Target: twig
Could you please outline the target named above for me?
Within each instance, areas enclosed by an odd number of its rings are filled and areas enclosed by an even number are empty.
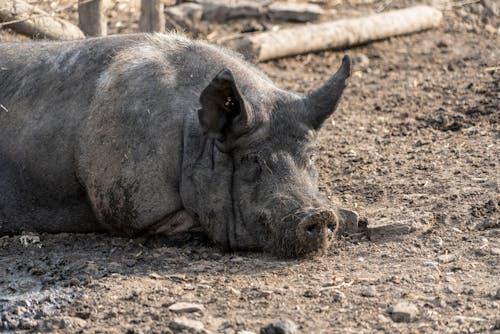
[[[8,113],[9,111],[4,105],[0,104],[0,108],[4,110],[4,111]]]
[[[488,67],[484,68],[484,71],[489,72],[491,71],[492,72],[499,70],[500,70],[500,66],[491,66],[493,67]]]
[[[0,27],[8,26],[9,25],[22,22],[33,19],[39,17],[46,16],[48,15],[36,14],[38,15],[33,14],[26,18],[13,20],[5,22],[0,22]]]

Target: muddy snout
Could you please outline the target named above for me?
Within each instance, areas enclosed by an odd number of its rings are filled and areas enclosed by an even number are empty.
[[[306,212],[297,227],[296,231],[299,244],[299,252],[304,254],[318,251],[323,252],[327,250],[331,243],[337,232],[339,223],[337,215],[331,210],[325,210],[313,209]]]

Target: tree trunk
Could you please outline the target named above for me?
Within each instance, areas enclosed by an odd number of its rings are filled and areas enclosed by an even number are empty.
[[[64,20],[52,16],[48,13],[20,0],[0,0],[0,23],[1,26],[6,26],[17,32],[28,36],[32,38],[42,38],[64,40],[84,38],[84,35],[78,27]]]

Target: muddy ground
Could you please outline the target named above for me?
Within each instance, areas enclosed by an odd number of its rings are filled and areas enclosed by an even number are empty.
[[[253,253],[224,254],[200,236],[194,236],[177,245],[162,239],[129,239],[99,235],[42,234],[32,242],[20,236],[0,237],[0,330],[94,333],[177,333],[175,318],[183,317],[200,321],[207,332],[232,334],[245,330],[258,333],[260,328],[274,319],[289,319],[297,324],[300,333],[431,333],[500,332],[499,138],[500,69],[498,17],[491,16],[478,1],[440,2],[445,18],[441,28],[415,35],[393,38],[344,51],[322,52],[263,63],[258,65],[284,88],[305,93],[335,72],[343,53],[348,52],[358,60],[352,79],[338,110],[328,121],[320,135],[318,162],[322,189],[335,202],[358,211],[373,225],[398,222],[417,222],[425,228],[412,234],[376,240],[339,240],[324,257],[302,260],[284,260],[269,255]],[[411,5],[413,1],[376,1],[324,1],[322,6],[336,10],[334,17],[358,15]],[[254,21],[234,21],[227,26],[200,26],[196,34],[202,38],[214,31],[237,32],[247,26],[262,28],[277,23]],[[137,26],[137,13],[121,7],[111,19],[111,32],[133,31]],[[168,309],[175,301],[202,304],[203,310],[179,314]],[[400,302],[411,303],[410,319],[398,319],[392,309]],[[0,29],[0,39],[15,39],[19,36]],[[76,18],[72,8],[58,14]]]

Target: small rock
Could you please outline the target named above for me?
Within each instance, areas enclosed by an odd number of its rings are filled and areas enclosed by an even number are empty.
[[[21,316],[28,311],[27,310],[25,307],[19,306],[14,306],[11,311],[12,313],[16,315]]]
[[[384,315],[380,314],[378,316],[378,320],[382,323],[387,323],[391,321],[389,318]]]
[[[494,299],[499,300],[500,300],[500,288],[498,288],[495,295],[494,294]]]
[[[304,297],[309,298],[315,298],[319,297],[319,293],[316,291],[310,290],[306,290],[303,295]]]
[[[159,280],[163,277],[162,276],[155,272],[152,272],[148,274],[149,278],[157,280]]]
[[[494,16],[498,16],[500,13],[500,11],[497,4],[494,0],[481,0],[481,3],[487,11],[488,15]]]
[[[19,323],[19,328],[27,330],[34,329],[37,327],[38,323],[35,319],[23,318],[22,318]]]
[[[266,299],[271,297],[273,293],[273,291],[269,290],[264,290],[260,291],[259,297],[263,298],[267,298]]]
[[[368,57],[366,55],[362,54],[358,54],[358,55],[353,56],[352,60],[354,65],[357,65],[363,68],[365,68],[369,66],[370,61]]]
[[[27,247],[32,244],[33,244],[39,247],[39,249],[42,245],[40,241],[40,237],[38,235],[30,234],[28,235],[23,235],[19,237],[19,240],[21,244],[25,247]]]
[[[491,248],[490,251],[491,254],[494,255],[500,255],[500,248]]]
[[[438,267],[438,263],[433,261],[426,261],[422,263],[423,266],[434,267]]]
[[[298,334],[298,326],[293,322],[290,320],[287,319],[283,320],[275,320],[266,326],[261,328],[260,330],[260,334]]]
[[[361,292],[361,295],[365,297],[373,297],[377,296],[377,292],[375,288],[375,287],[370,285],[370,286],[365,287]]]
[[[241,294],[240,290],[238,290],[232,287],[231,288],[230,286],[229,291],[236,296],[240,296]]]
[[[442,308],[447,306],[446,302],[441,296],[437,296],[432,302],[432,303],[435,307],[439,307]]]
[[[168,307],[168,310],[178,313],[186,313],[201,312],[205,311],[203,305],[199,304],[182,302],[178,302],[173,304]]]
[[[346,299],[346,297],[344,293],[338,290],[333,290],[332,293],[332,298],[334,303],[340,302]]]
[[[183,330],[192,331],[202,331],[204,327],[203,323],[199,321],[190,319],[183,317],[178,317],[180,318],[176,318],[168,323],[168,327],[169,327],[174,330],[183,331]]]
[[[18,305],[24,307],[29,307],[27,308],[31,307],[31,303],[30,300],[26,299],[25,300],[21,300],[16,303]]]
[[[87,325],[87,321],[83,319],[77,317],[65,316],[60,319],[60,328],[73,328],[84,327]]]
[[[402,301],[404,302],[400,302],[393,307],[391,315],[392,320],[396,322],[410,322],[414,320],[418,314],[418,308],[413,304],[408,302]]]
[[[456,257],[455,254],[445,254],[438,256],[438,262],[443,263],[449,263],[455,260]]]
[[[446,293],[453,294],[458,294],[459,292],[459,291],[456,286],[451,285],[447,285],[444,290],[445,290]]]
[[[4,313],[0,319],[3,321],[4,327],[6,329],[14,329],[18,327],[19,323],[19,321],[15,317],[10,314],[6,313]]]
[[[488,33],[493,34],[497,33],[498,30],[494,26],[490,24],[486,24],[485,27],[485,29]]]
[[[474,295],[475,291],[476,290],[472,287],[467,286],[463,288],[463,294],[470,295]]]
[[[237,334],[255,334],[255,333],[251,331],[241,330],[243,331],[238,331]]]
[[[435,45],[439,48],[447,48],[449,47],[448,43],[447,43],[444,41],[440,41]]]

